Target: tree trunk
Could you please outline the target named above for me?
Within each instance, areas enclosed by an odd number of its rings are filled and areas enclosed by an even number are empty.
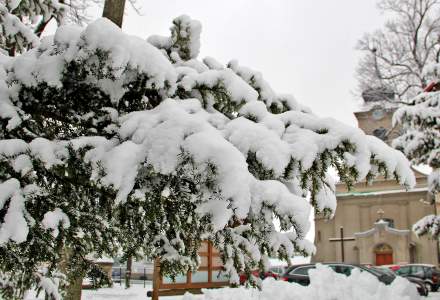
[[[63,300],[81,300],[82,290],[82,278],[74,278],[76,279],[72,282],[70,284],[67,289],[65,297],[64,296]]]
[[[127,260],[127,264],[125,280],[125,286],[126,288],[130,288],[130,283],[132,271],[132,256],[130,255]]]
[[[103,17],[107,18],[116,24],[117,26],[122,27],[122,24],[124,12],[125,2],[127,0],[106,0],[104,5],[103,16]]]
[[[61,272],[65,274],[69,283],[68,287],[66,288],[66,292],[65,296],[62,300],[81,300],[82,289],[82,285],[83,277],[85,276],[80,275],[76,275],[76,276],[72,278],[73,274],[69,274],[69,269],[68,267],[71,255],[71,249],[67,248],[64,248],[64,251],[62,260],[60,266]]]

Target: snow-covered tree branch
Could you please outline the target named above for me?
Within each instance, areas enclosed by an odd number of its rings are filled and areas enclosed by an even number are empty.
[[[45,276],[58,273],[66,248],[70,256],[66,280],[82,274],[88,269],[86,255],[91,253],[113,255],[119,250],[160,259],[163,273],[173,276],[197,267],[197,250],[202,239],[210,239],[221,252],[221,257],[232,282],[238,282],[238,272],[248,272],[258,265],[264,267],[269,256],[287,258],[297,253],[312,254],[315,247],[304,239],[310,227],[308,217],[312,207],[331,218],[336,208],[335,187],[327,172],[332,166],[337,170],[341,179],[350,186],[361,179],[373,180],[378,175],[392,176],[407,188],[414,186],[414,177],[404,155],[358,129],[345,126],[333,119],[317,117],[289,95],[276,94],[260,73],[232,61],[225,66],[212,58],[198,59],[201,25],[185,15],[174,19],[170,37],[150,37],[148,41],[125,34],[107,19],[99,19],[83,29],[75,26],[60,26],[54,37],[43,40],[38,46],[15,58],[0,56],[0,248],[0,271],[11,279],[22,278],[16,289],[23,291],[35,285],[35,273],[43,263],[49,266]],[[282,232],[275,227],[276,220],[280,221]],[[311,194],[311,204],[305,197]]]
[[[432,171],[428,178],[428,187],[434,203],[437,194],[440,192],[440,91],[435,91],[422,93],[413,99],[409,104],[398,109],[393,116],[393,123],[401,125],[404,133],[393,141],[393,146],[401,151],[415,164],[425,164],[431,167]],[[429,233],[435,237],[439,237],[439,233],[438,225],[440,220],[437,216],[431,215],[422,219],[413,226],[413,228],[417,234],[424,234]],[[438,65],[433,65],[428,68],[434,77],[438,77]]]

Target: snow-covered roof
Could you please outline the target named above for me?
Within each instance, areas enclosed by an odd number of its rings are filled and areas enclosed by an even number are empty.
[[[101,257],[98,257],[94,254],[89,254],[91,255],[87,255],[86,258],[96,263],[114,263],[114,259],[110,257],[105,256]]]
[[[362,103],[362,104],[357,112],[354,114],[359,113],[367,112],[374,109],[392,110],[395,110],[399,105],[396,103],[391,102],[387,101],[382,101],[380,102],[372,102]]]
[[[337,197],[358,196],[362,197],[371,196],[383,195],[399,193],[408,192],[408,193],[415,192],[427,192],[429,188],[425,187],[419,187],[421,188],[416,188],[408,190],[403,189],[393,190],[385,190],[358,192],[355,191],[340,193],[337,194]]]
[[[354,233],[355,238],[361,238],[370,236],[380,231],[385,231],[391,234],[405,236],[409,234],[410,234],[410,230],[404,230],[396,229],[392,227],[390,227],[388,222],[382,219],[374,223],[374,227],[368,230],[367,231]]]

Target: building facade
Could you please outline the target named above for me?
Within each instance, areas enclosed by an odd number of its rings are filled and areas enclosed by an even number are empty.
[[[438,242],[425,236],[417,237],[411,230],[413,224],[425,215],[436,213],[436,208],[430,204],[430,196],[427,191],[427,176],[415,170],[417,186],[411,190],[407,191],[392,178],[388,179],[378,178],[372,185],[368,185],[364,182],[357,183],[349,192],[344,184],[338,184],[336,189],[337,203],[337,210],[333,219],[327,220],[319,215],[315,215],[315,243],[317,250],[311,261],[318,262],[341,262],[379,265],[390,264],[421,263],[438,264]],[[383,109],[378,106],[367,111],[355,113],[360,128],[370,135],[374,135],[388,143],[398,135],[400,128],[392,127],[391,120],[394,109]]]

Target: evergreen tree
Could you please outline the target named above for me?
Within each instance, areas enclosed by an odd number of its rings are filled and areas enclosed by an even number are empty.
[[[432,171],[428,178],[428,187],[431,194],[431,201],[434,206],[436,196],[440,191],[440,92],[435,87],[434,91],[422,93],[410,101],[408,104],[401,107],[396,111],[393,117],[393,121],[394,125],[401,125],[404,133],[393,141],[393,146],[401,151],[415,164],[425,164],[431,167]],[[430,233],[433,237],[438,238],[440,231],[440,218],[434,215],[430,215],[423,218],[412,227],[416,233],[421,235]],[[434,78],[439,76],[439,65],[435,64],[426,67],[427,72]],[[433,84],[439,85],[434,80]]]
[[[90,20],[86,12],[90,7],[98,5],[99,0],[0,0],[0,51],[7,52],[11,57],[17,53],[21,53],[30,48],[35,47],[39,44],[41,35],[48,24],[51,20],[55,20],[58,24],[69,23],[85,24]],[[130,1],[133,7],[135,0]]]
[[[311,255],[315,247],[304,238],[310,227],[308,218],[312,207],[331,218],[336,208],[335,187],[327,171],[333,166],[348,186],[365,178],[370,181],[377,175],[393,176],[405,187],[414,186],[414,178],[404,154],[388,147],[381,141],[331,119],[319,118],[290,96],[275,93],[260,73],[239,65],[235,60],[223,65],[212,58],[198,59],[201,25],[185,15],[174,19],[170,37],[152,36],[147,41],[125,34],[108,19],[97,20],[83,29],[73,26],[60,26],[54,37],[45,39],[36,47],[17,57],[0,56],[0,262],[2,294],[17,299],[28,289],[40,285],[55,300],[58,296],[56,285],[64,276],[71,283],[93,268],[87,255],[114,255],[119,251],[133,257],[142,256],[160,259],[163,273],[172,276],[197,268],[197,250],[202,239],[211,240],[220,252],[227,273],[236,284],[239,273],[266,266],[268,257],[288,258],[297,253]],[[282,231],[273,224],[277,219]]]

